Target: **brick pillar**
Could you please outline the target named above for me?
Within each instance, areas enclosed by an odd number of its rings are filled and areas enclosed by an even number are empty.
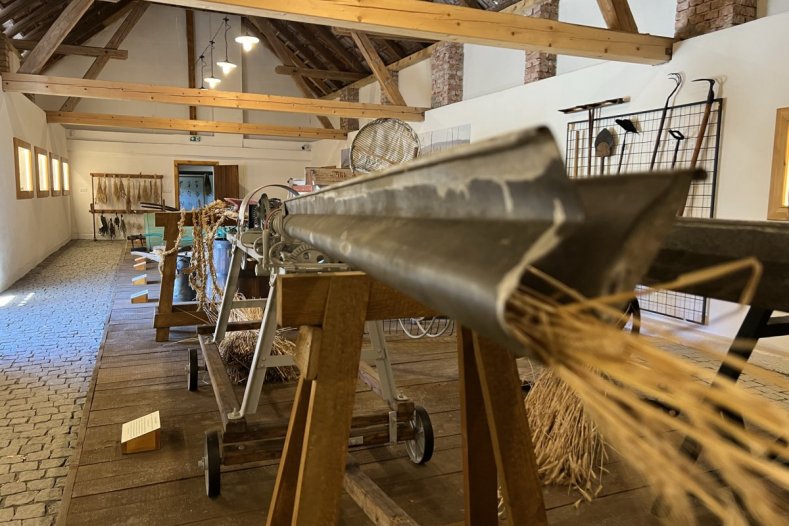
[[[463,43],[439,42],[431,58],[431,107],[436,108],[463,101],[463,85],[464,51]]]
[[[756,12],[757,0],[678,0],[675,19],[675,34],[677,38],[684,39],[712,32],[742,24],[756,19]]]
[[[555,54],[551,54],[540,52],[526,52],[524,78],[524,84],[555,76],[556,70],[557,58]],[[559,8],[559,0],[550,0],[530,7],[519,12],[521,15],[554,20],[558,20]]]
[[[381,104],[392,104],[387,95],[385,90],[379,85],[381,96]],[[390,77],[391,77],[394,85],[399,87],[399,72],[389,70]]]
[[[359,88],[345,87],[340,92],[339,100],[345,102],[359,102]],[[340,129],[344,131],[355,131],[359,129],[359,120],[355,118],[340,118]]]

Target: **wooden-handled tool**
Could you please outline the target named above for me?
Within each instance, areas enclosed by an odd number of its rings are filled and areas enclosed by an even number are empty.
[[[705,81],[709,83],[708,93],[705,107],[702,119],[697,136],[691,160],[690,167],[692,170],[696,167],[700,153],[701,147],[705,137],[708,125],[712,107],[715,98],[714,89],[715,79],[703,78],[705,79],[696,79],[692,82],[701,82]]]

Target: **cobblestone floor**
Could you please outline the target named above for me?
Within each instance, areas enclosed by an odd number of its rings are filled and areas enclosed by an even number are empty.
[[[0,524],[25,526],[53,524],[56,518],[68,469],[68,462],[76,442],[84,402],[110,305],[115,272],[124,248],[123,242],[76,241],[51,256],[5,292],[0,293]]]

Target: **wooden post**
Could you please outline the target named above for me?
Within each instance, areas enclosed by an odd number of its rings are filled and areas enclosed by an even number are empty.
[[[164,257],[157,313],[172,313],[175,276],[177,265],[177,253],[172,253]],[[165,221],[163,239],[165,247],[165,252],[171,251],[175,245],[178,235],[178,221],[179,219],[177,214],[168,214]],[[156,341],[160,342],[169,340],[169,327],[156,328]]]
[[[475,333],[473,346],[479,375],[481,391],[485,406],[495,459],[507,512],[507,519],[511,525],[547,526],[547,520],[527,416],[521,393],[518,371],[514,355],[506,349],[482,337]]]
[[[301,381],[298,393],[300,400],[294,406],[284,453],[279,469],[267,525],[302,524],[337,524],[339,517],[339,506],[342,490],[362,340],[372,280],[365,275],[354,273],[330,277],[328,293],[326,297],[318,353],[311,350],[306,371],[314,371],[315,378],[309,391],[303,384],[307,382],[306,377]],[[309,404],[304,417],[304,403],[300,399],[309,393]],[[316,365],[309,363],[317,353],[320,357]],[[306,345],[305,333],[301,332],[300,339],[302,346]],[[299,468],[296,481],[296,464]]]
[[[464,475],[464,494],[465,522],[467,526],[497,523],[497,489],[498,485],[495,459],[491,440],[491,436],[486,417],[481,385],[474,352],[474,344],[472,332],[464,327],[459,327],[457,339],[460,389],[462,444]]]

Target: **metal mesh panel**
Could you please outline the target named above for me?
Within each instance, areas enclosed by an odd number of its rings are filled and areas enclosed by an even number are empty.
[[[350,159],[351,167],[354,173],[368,173],[381,170],[397,165],[415,158],[419,151],[419,140],[413,129],[405,122],[395,119],[377,119],[366,125],[358,132],[351,145]]]

